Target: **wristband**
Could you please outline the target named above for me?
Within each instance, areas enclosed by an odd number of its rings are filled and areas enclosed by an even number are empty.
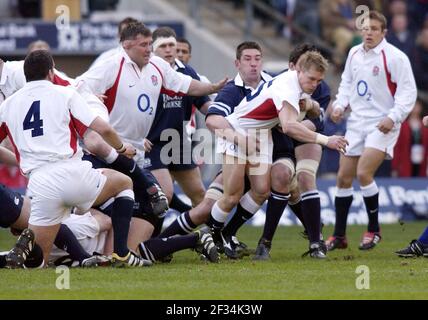
[[[126,148],[122,142],[122,146],[118,149],[115,150],[120,154],[125,152],[126,150]]]
[[[325,146],[328,144],[329,137],[318,133],[316,136],[316,141],[314,141],[318,144]]]

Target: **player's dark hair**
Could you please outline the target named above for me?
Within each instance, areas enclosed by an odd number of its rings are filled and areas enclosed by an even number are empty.
[[[159,38],[167,38],[172,37],[177,38],[175,31],[172,28],[164,26],[165,27],[160,27],[156,29],[153,33],[153,41],[154,41]]]
[[[139,22],[134,22],[136,23],[131,23],[124,27],[120,34],[120,42],[122,42],[126,40],[133,40],[139,35],[141,35],[145,37],[150,37],[152,33],[151,33],[150,29],[146,27],[143,23]]]
[[[120,35],[123,29],[128,25],[132,23],[136,23],[140,22],[138,20],[131,17],[128,17],[119,22],[118,27],[118,34]]]
[[[177,42],[184,43],[186,43],[188,45],[189,49],[189,53],[193,52],[192,51],[192,47],[191,44],[186,38],[180,37],[181,38],[177,38]]]
[[[36,50],[27,55],[24,62],[24,72],[27,82],[46,79],[47,75],[48,75],[50,70],[53,70],[54,64],[52,56],[47,50]]]
[[[238,45],[236,51],[236,59],[239,60],[240,60],[243,51],[247,49],[254,49],[258,50],[262,55],[262,50],[260,45],[256,42],[250,41],[245,41]]]
[[[291,52],[289,56],[289,63],[293,63],[295,66],[297,63],[297,62],[302,55],[307,52],[312,51],[318,51],[318,49],[312,44],[306,43],[302,43],[298,45],[291,51]]]

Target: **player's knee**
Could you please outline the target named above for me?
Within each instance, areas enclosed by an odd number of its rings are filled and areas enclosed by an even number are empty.
[[[126,175],[119,172],[116,172],[114,175],[114,182],[117,188],[117,192],[118,192],[129,189],[133,190],[133,183],[131,178]]]
[[[340,171],[339,172],[337,176],[337,187],[342,188],[348,188],[352,186],[353,178],[353,177],[348,174],[347,174]]]
[[[262,203],[269,197],[270,193],[270,186],[267,182],[266,184],[259,184],[256,186],[252,187],[253,199],[256,202],[260,204],[261,203]]]
[[[365,185],[370,184],[373,180],[373,175],[365,170],[357,170],[357,178],[360,184]]]
[[[223,203],[224,207],[226,207],[228,210],[232,210],[239,202],[242,195],[240,194],[232,194],[234,195],[229,195],[225,197],[223,197],[221,202]]]
[[[298,185],[300,190],[303,192],[314,189],[315,183],[315,177],[313,174],[306,172],[299,172],[299,174],[297,176]]]
[[[271,185],[272,189],[278,192],[287,193],[289,190],[289,186],[292,180],[292,173],[288,168],[281,166],[283,167],[278,167],[272,168],[271,175]]]

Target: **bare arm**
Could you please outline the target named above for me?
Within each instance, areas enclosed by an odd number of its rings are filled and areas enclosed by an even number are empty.
[[[135,155],[135,148],[128,144],[124,144],[119,137],[116,132],[111,126],[111,125],[106,122],[99,117],[96,117],[94,121],[90,124],[89,128],[93,130],[102,136],[105,141],[112,147],[118,151],[116,152],[123,154],[128,155],[128,153]]]
[[[193,79],[192,80],[189,88],[187,94],[191,96],[202,96],[207,95],[218,92],[218,91],[224,87],[228,80],[228,78],[224,78],[224,79],[216,83],[210,84],[212,83],[206,83]]]
[[[327,146],[327,147],[344,153],[346,149],[347,142],[345,138],[340,136],[327,136],[316,133],[312,131],[302,124],[296,121],[298,116],[297,112],[288,102],[284,101],[282,109],[279,113],[279,117],[281,124],[283,132],[293,138],[299,141],[309,143],[315,143]]]
[[[210,115],[206,120],[206,124],[209,129],[215,133],[219,138],[223,138],[230,142],[237,144],[244,145],[246,144],[246,136],[243,135],[234,130],[234,129],[227,120],[223,116],[219,115]]]

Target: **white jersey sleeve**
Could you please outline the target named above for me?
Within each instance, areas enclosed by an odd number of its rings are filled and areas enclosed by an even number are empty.
[[[388,115],[388,117],[394,121],[394,123],[402,123],[407,117],[414,107],[417,97],[417,89],[410,62],[407,56],[404,54],[397,54],[392,62],[390,67],[391,73],[391,80],[397,85],[394,97],[394,104]]]

